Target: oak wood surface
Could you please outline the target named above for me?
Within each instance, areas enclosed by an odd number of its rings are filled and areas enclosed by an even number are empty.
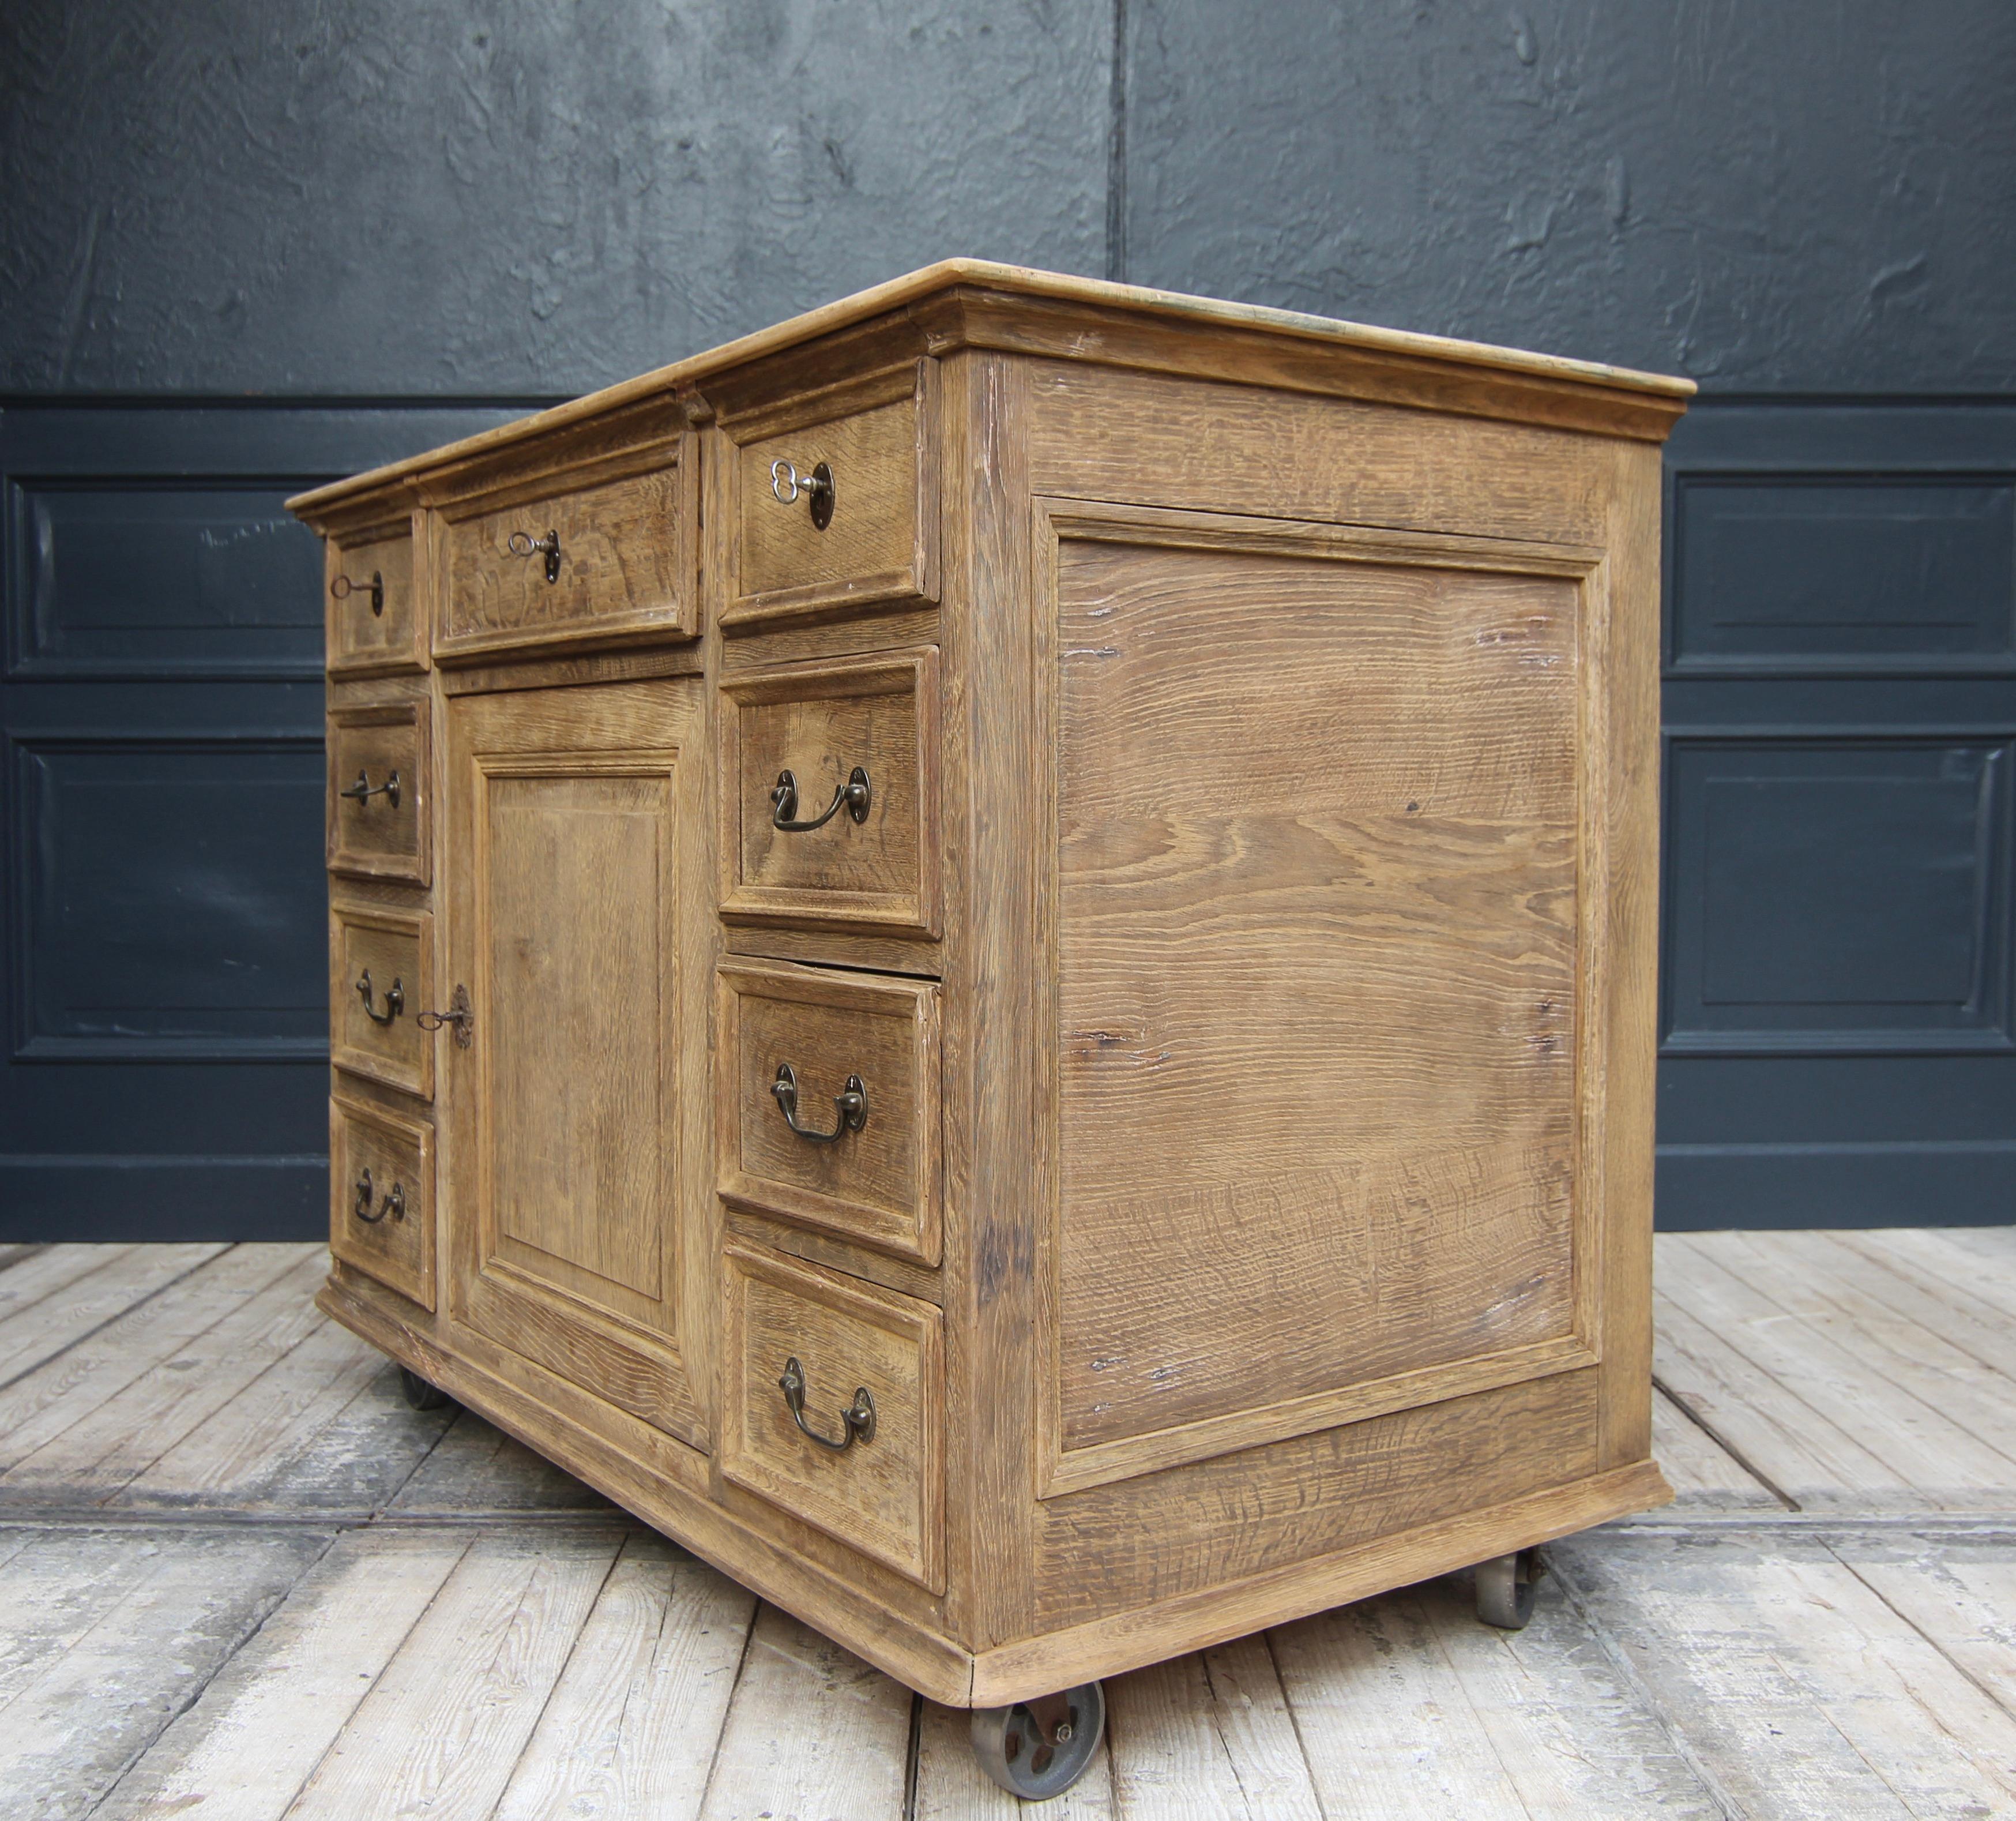
[[[424,700],[369,706],[343,705],[340,698],[328,717],[327,863],[330,871],[425,886],[431,882],[431,781],[427,728],[427,705]],[[359,788],[378,794],[351,798],[343,793]]]
[[[416,1023],[419,1013],[435,1005],[432,919],[430,912],[372,904],[333,895],[330,907],[331,1060],[335,1069],[371,1077],[423,1099],[432,1098],[434,1080],[434,1044]]]
[[[330,1241],[332,1253],[430,1310],[435,1306],[436,1228],[433,1133],[430,1125],[334,1094],[330,1102]]]
[[[326,550],[323,604],[327,631],[327,666],[330,677],[357,677],[421,671],[427,668],[430,641],[415,591],[414,541],[410,521],[393,531],[380,528],[355,535],[330,537]]]

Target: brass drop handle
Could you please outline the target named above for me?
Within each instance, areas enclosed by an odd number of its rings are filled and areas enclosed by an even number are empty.
[[[367,1016],[375,1023],[383,1026],[391,1025],[403,1010],[404,997],[402,982],[397,977],[384,995],[385,1010],[382,1014],[373,1007],[373,988],[368,968],[362,974],[355,987],[362,1001]]]
[[[359,582],[345,575],[338,575],[330,583],[331,595],[339,601],[346,599],[353,593],[369,591],[372,612],[374,617],[382,616],[384,604],[384,589],[382,572],[374,570],[368,584]]]
[[[513,532],[507,539],[507,549],[516,556],[526,558],[539,553],[545,556],[545,577],[549,585],[558,582],[561,561],[561,546],[556,530],[549,528],[542,538],[535,539],[525,532]]]
[[[822,531],[831,523],[836,497],[834,478],[829,464],[822,460],[807,474],[801,474],[790,460],[779,458],[770,465],[771,489],[774,498],[780,505],[794,506],[802,495],[808,498],[810,517],[815,529]]]
[[[452,997],[449,1008],[446,1011],[427,1010],[416,1013],[416,1023],[421,1029],[432,1032],[446,1026],[453,1026],[457,1048],[466,1050],[473,1040],[473,1011],[466,986],[458,983]]]
[[[791,1357],[779,1382],[795,1425],[807,1438],[833,1453],[844,1451],[858,1440],[865,1444],[873,1441],[876,1426],[876,1415],[872,1397],[866,1386],[857,1387],[852,1405],[840,1413],[844,1432],[837,1441],[822,1434],[808,1425],[803,1415],[806,1388],[804,1371],[797,1358]]]
[[[384,1197],[376,1213],[373,1211],[373,1184],[371,1170],[367,1167],[362,1170],[355,1185],[355,1202],[353,1211],[357,1219],[366,1224],[377,1224],[389,1214],[395,1219],[402,1219],[405,1213],[402,1185],[396,1182]]]
[[[798,786],[794,773],[787,769],[781,772],[771,792],[773,828],[787,832],[810,831],[822,827],[844,806],[855,824],[865,823],[872,802],[872,788],[869,777],[863,767],[856,765],[844,783],[837,785],[833,801],[826,811],[814,820],[794,820],[798,802]]]
[[[837,1124],[831,1132],[821,1132],[797,1123],[799,1090],[794,1069],[788,1062],[780,1063],[771,1088],[790,1130],[800,1137],[814,1143],[833,1143],[848,1132],[859,1132],[865,1126],[868,1116],[868,1105],[864,1082],[857,1073],[847,1076],[842,1093],[834,1097]]]
[[[369,784],[367,770],[361,769],[356,782],[338,792],[341,798],[365,802],[374,795],[384,795],[389,806],[396,810],[399,806],[401,786],[400,775],[397,770],[391,772],[383,784],[374,787]]]

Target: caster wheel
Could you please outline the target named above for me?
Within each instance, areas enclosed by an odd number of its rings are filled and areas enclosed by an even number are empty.
[[[1537,1549],[1532,1547],[1480,1563],[1475,1569],[1478,1614],[1481,1622],[1510,1631],[1525,1628],[1532,1616],[1536,1586],[1545,1570]]]
[[[1021,1798],[1039,1801],[1060,1795],[1080,1780],[1091,1761],[1104,1731],[1105,1706],[1101,1685],[1094,1682],[1008,1707],[974,1710],[971,1715],[971,1746],[978,1764],[998,1785]]]
[[[401,1387],[405,1401],[412,1409],[421,1412],[432,1411],[449,1407],[455,1401],[447,1394],[403,1365],[400,1368]]]

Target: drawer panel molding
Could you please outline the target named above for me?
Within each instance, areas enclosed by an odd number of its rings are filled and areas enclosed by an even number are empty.
[[[791,965],[733,965],[720,968],[717,1095],[720,1194],[733,1206],[805,1224],[928,1264],[938,1264],[941,1246],[937,986]]]
[[[419,1028],[418,1015],[434,1007],[430,914],[333,900],[330,912],[331,1061],[335,1066],[429,1100],[434,1093],[434,1038]]]
[[[410,519],[329,539],[326,546],[324,609],[326,617],[328,674],[333,680],[423,671],[427,666],[428,628],[416,597],[412,523]]]
[[[327,865],[332,872],[425,886],[431,882],[430,776],[427,703],[418,700],[365,706],[333,706],[328,717]]]
[[[942,1314],[935,1307],[816,1266],[732,1244],[726,1250],[720,1468],[722,1476],[937,1592],[942,1592]]]
[[[782,668],[743,675],[722,685],[722,914],[730,920],[774,921],[816,929],[854,927],[934,938],[939,917],[938,657],[935,647],[877,658]]]
[[[435,1307],[434,1146],[431,1127],[338,1091],[330,1102],[330,1246],[334,1256],[431,1311]]]

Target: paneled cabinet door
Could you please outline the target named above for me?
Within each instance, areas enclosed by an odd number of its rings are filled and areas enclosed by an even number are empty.
[[[436,990],[452,1015],[466,993],[468,1019],[440,1029],[450,1305],[457,1317],[497,1343],[697,1446],[707,1440],[689,1374],[689,1337],[699,1333],[695,1199],[704,1195],[707,888],[704,870],[700,685],[695,679],[459,697],[448,705],[447,862],[448,964]]]

